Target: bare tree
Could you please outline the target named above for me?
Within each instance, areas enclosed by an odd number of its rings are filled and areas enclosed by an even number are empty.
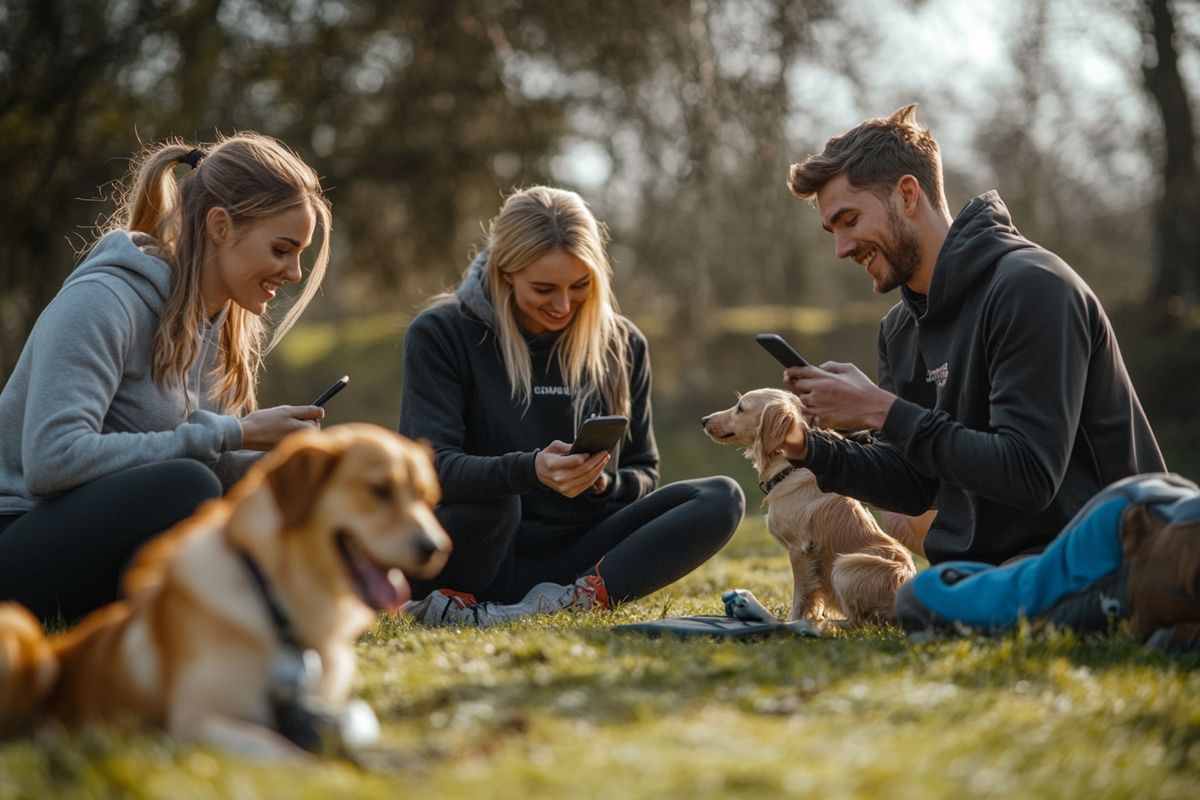
[[[1196,133],[1191,100],[1180,71],[1175,18],[1171,0],[1145,0],[1143,18],[1150,45],[1146,49],[1143,77],[1145,89],[1157,106],[1162,124],[1163,152],[1161,158],[1162,187],[1155,215],[1155,268],[1149,299],[1150,306],[1157,311],[1178,314],[1195,299],[1200,271],[1200,177],[1196,155]]]

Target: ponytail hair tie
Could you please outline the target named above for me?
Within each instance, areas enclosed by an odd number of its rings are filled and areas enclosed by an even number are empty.
[[[197,169],[201,160],[205,158],[207,154],[203,151],[199,149],[192,149],[187,155],[182,157],[179,161],[180,163],[189,165],[193,170]]]

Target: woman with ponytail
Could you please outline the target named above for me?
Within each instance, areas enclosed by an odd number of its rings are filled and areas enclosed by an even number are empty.
[[[248,133],[224,137],[204,150],[176,141],[145,148],[134,164],[108,225],[37,321],[0,396],[0,599],[16,599],[43,619],[74,619],[117,597],[120,574],[138,546],[192,513],[201,502],[222,494],[217,470],[230,477],[234,450],[266,450],[292,431],[319,424],[324,411],[307,405],[258,409],[255,385],[263,357],[296,320],[320,286],[328,261],[331,215],[316,173],[286,146],[269,137]],[[305,281],[294,303],[273,328],[266,321],[267,308],[282,286]],[[311,244],[318,224],[323,229],[312,266],[302,276],[301,255]]]
[[[414,600],[406,611],[424,624],[487,625],[566,608],[601,608],[646,595],[695,569],[724,545],[742,518],[744,500],[738,485],[724,476],[686,481],[658,488],[658,455],[651,423],[649,354],[644,336],[616,307],[603,227],[576,193],[538,186],[511,195],[491,224],[486,248],[475,258],[457,292],[437,298],[413,322],[405,337],[400,433],[433,443],[444,499],[435,511],[455,543],[447,568],[432,582],[413,581]],[[596,414],[627,416],[630,429],[612,453],[570,454],[570,444],[583,419]]]

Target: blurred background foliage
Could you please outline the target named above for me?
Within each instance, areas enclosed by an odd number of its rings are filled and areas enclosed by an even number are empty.
[[[731,404],[734,391],[777,383],[780,371],[749,339],[758,330],[778,330],[814,359],[853,360],[873,375],[876,324],[897,296],[875,297],[856,268],[836,261],[814,211],[788,196],[786,168],[847,127],[915,100],[942,145],[952,211],[983,190],[999,188],[1022,232],[1063,255],[1095,288],[1113,317],[1131,370],[1172,468],[1200,478],[1200,433],[1195,418],[1199,350],[1200,209],[1194,112],[1200,55],[1200,10],[1194,0],[1016,0],[999,8],[944,0],[626,0],[0,0],[0,282],[0,378],[9,373],[28,331],[108,212],[114,184],[141,143],[176,135],[199,143],[236,130],[254,129],[284,139],[321,171],[335,210],[334,261],[323,293],[269,361],[261,389],[264,403],[306,402],[339,374],[351,372],[352,386],[329,406],[330,422],[364,419],[392,426],[398,417],[401,342],[407,322],[429,294],[453,286],[506,192],[542,181],[578,190],[610,226],[618,298],[653,342],[657,426],[668,480],[716,471],[751,478],[737,455],[705,442],[696,423],[702,413]]]

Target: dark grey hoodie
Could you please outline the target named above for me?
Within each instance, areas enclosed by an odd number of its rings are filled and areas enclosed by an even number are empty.
[[[1015,555],[1046,546],[1095,492],[1130,474],[1167,469],[1122,360],[1116,337],[1101,305],[1086,283],[1061,259],[1018,234],[999,195],[991,191],[971,201],[956,218],[938,256],[927,298],[903,288],[903,300],[883,318],[879,341],[879,385],[899,396],[883,425],[882,439],[866,445],[819,432],[811,435],[808,463],[823,490],[847,494],[887,509],[916,514],[936,503],[939,510],[924,547],[931,562],[966,560],[999,563]]]
[[[522,504],[522,537],[539,528],[549,536],[575,528],[590,527],[594,522],[655,489],[658,481],[658,455],[651,424],[650,365],[645,338],[630,320],[621,318],[629,346],[631,395],[630,431],[609,465],[611,486],[603,497],[590,492],[568,499],[540,483],[533,464],[538,450],[554,440],[574,440],[572,400],[552,353],[559,333],[525,337],[531,353],[532,394],[528,409],[514,400],[494,329],[497,319],[484,282],[486,250],[474,260],[453,298],[421,311],[404,336],[404,376],[399,431],[406,436],[430,441],[435,449],[444,502],[481,501],[507,495],[520,495]],[[612,413],[599,405],[588,412]]]
[[[37,320],[13,372],[0,394],[0,514],[15,514],[30,510],[39,498],[52,496],[125,468],[183,456],[213,465],[222,453],[240,447],[243,433],[238,419],[213,406],[208,374],[216,363],[221,316],[207,323],[201,333],[201,350],[184,388],[158,386],[151,377],[152,343],[171,285],[170,265],[142,251],[138,245],[152,243],[151,238],[116,230],[102,237]]]

